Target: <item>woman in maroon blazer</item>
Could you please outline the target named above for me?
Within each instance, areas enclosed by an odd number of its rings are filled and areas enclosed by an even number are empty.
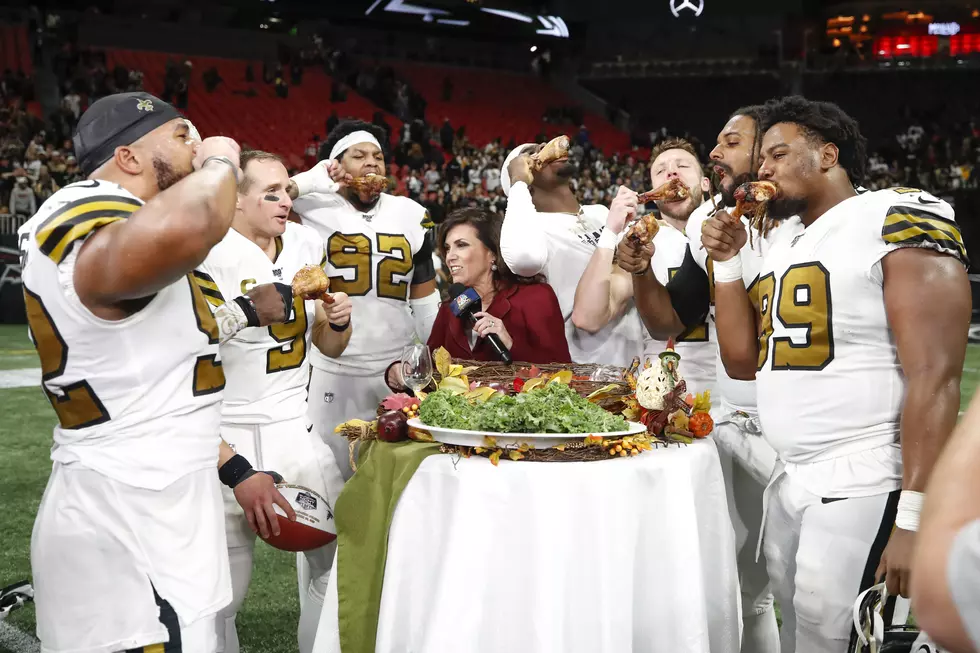
[[[550,285],[537,278],[518,277],[508,269],[499,252],[499,241],[502,217],[479,208],[465,208],[452,212],[440,226],[437,237],[437,247],[449,270],[453,282],[474,288],[482,299],[482,311],[476,313],[477,321],[472,327],[452,314],[447,303],[442,303],[427,343],[431,350],[444,346],[453,358],[487,361],[500,360],[486,338],[487,334],[496,334],[510,351],[514,361],[537,363],[571,363],[565,332],[565,324],[558,300]],[[390,387],[401,388],[398,365],[393,364],[386,375]]]

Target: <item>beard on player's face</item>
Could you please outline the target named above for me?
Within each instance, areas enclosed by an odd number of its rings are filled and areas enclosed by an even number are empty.
[[[380,199],[380,194],[374,196],[362,195],[350,188],[344,188],[344,194],[348,200],[358,211],[365,212],[374,207]]]
[[[700,187],[691,188],[691,195],[686,199],[679,202],[668,202],[658,201],[656,204],[661,214],[666,217],[681,221],[686,221],[693,212],[703,201],[703,194]]]
[[[717,161],[713,163],[713,169],[719,168],[724,172],[721,176],[721,181],[717,188],[722,197],[722,203],[727,207],[734,207],[736,203],[734,196],[734,192],[738,187],[744,183],[757,180],[751,170],[736,173],[728,164]]]
[[[780,194],[781,195],[770,201],[767,207],[767,213],[769,218],[778,221],[782,221],[794,216],[801,215],[808,209],[808,198],[804,196],[793,197]]]
[[[192,170],[182,171],[176,170],[172,164],[157,156],[153,156],[152,163],[156,182],[160,192],[164,191],[174,185],[192,172]]]

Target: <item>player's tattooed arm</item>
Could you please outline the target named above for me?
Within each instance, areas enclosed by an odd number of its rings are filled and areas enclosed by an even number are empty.
[[[213,313],[219,329],[219,342],[224,343],[244,328],[266,326],[283,322],[288,318],[293,299],[291,287],[280,283],[258,284],[247,293],[221,305]]]
[[[956,424],[960,400],[960,382],[965,356],[972,304],[970,287],[964,265],[954,257],[923,248],[910,247],[891,252],[881,260],[886,313],[907,385],[900,421],[901,446],[903,461],[903,496],[899,506],[899,519],[883,555],[879,573],[885,573],[889,593],[908,596],[912,551],[918,520],[918,508],[914,509],[911,520],[903,518],[905,495],[914,496],[924,493],[937,460]]]

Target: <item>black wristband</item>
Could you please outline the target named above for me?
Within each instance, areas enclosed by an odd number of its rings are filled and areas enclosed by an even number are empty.
[[[260,473],[268,474],[272,479],[274,483],[278,484],[283,482],[283,477],[275,471],[254,470],[247,459],[237,453],[223,465],[218,470],[219,476],[219,480],[225,485],[232,489],[254,475]]]
[[[234,300],[241,308],[247,320],[247,326],[254,327],[260,326],[259,319],[256,308],[250,297],[246,294],[235,298]]]
[[[284,304],[285,319],[289,320],[294,297],[291,285],[278,282],[274,282],[274,285],[279,292],[283,300]]]
[[[255,473],[249,461],[243,456],[236,454],[218,469],[219,479],[223,484],[232,489],[241,482]]]
[[[350,326],[351,323],[349,319],[344,325],[337,325],[331,322],[329,325],[332,330],[336,332],[341,333],[347,330]]]

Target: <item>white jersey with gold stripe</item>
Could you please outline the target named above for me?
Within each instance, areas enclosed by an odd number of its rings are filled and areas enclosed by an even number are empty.
[[[906,386],[886,312],[881,261],[887,254],[901,248],[922,247],[952,256],[967,265],[966,251],[951,205],[917,189],[896,188],[860,194],[839,203],[790,240],[782,239],[766,253],[758,282],[761,318],[759,369],[757,376],[759,406],[764,432],[783,460],[790,463],[806,463],[886,446],[898,447],[901,408]]]
[[[227,382],[222,405],[222,422],[233,424],[266,424],[305,415],[309,376],[312,329],[315,317],[315,301],[295,297],[291,315],[285,323],[264,327],[246,328],[220,346]],[[234,229],[210,252],[201,268],[214,279],[219,292],[208,300],[218,302],[240,296],[256,285],[277,282],[288,284],[303,266],[323,264],[324,242],[312,228],[288,221],[284,234],[275,239],[276,252],[274,261],[256,244]]]
[[[95,316],[81,303],[73,287],[74,262],[85,239],[95,231],[138,210],[143,202],[116,184],[99,181],[83,181],[58,190],[18,232],[24,260],[22,277],[30,332],[41,359],[43,388],[60,420],[54,431],[53,460],[66,465],[79,465],[130,485],[158,491],[189,472],[215,466],[218,452],[221,391],[225,382],[218,350],[218,328],[202,288],[211,282],[203,273],[194,271],[157,293],[142,309],[120,321],[108,321]]]
[[[314,367],[338,375],[372,376],[381,373],[394,360],[400,358],[404,347],[412,343],[415,336],[415,324],[408,304],[411,286],[435,279],[430,231],[433,225],[426,209],[409,198],[382,194],[376,204],[367,211],[357,210],[345,197],[335,193],[314,193],[298,198],[293,205],[293,210],[320,235],[326,246],[327,258],[326,270],[331,280],[331,290],[350,295],[353,311],[353,331],[345,352],[339,358],[329,358],[314,350],[311,361]]]
[[[674,350],[681,356],[680,371],[687,382],[688,392],[698,393],[708,390],[714,390],[716,376],[717,344],[713,315],[708,315],[703,323],[690,328],[675,338]],[[654,239],[655,250],[651,263],[655,277],[662,285],[666,285],[681,266],[688,248],[688,236],[666,221],[661,220],[659,230]],[[656,340],[644,333],[644,359],[656,360],[660,353],[666,349],[668,343]],[[709,269],[709,282],[714,289]]]

